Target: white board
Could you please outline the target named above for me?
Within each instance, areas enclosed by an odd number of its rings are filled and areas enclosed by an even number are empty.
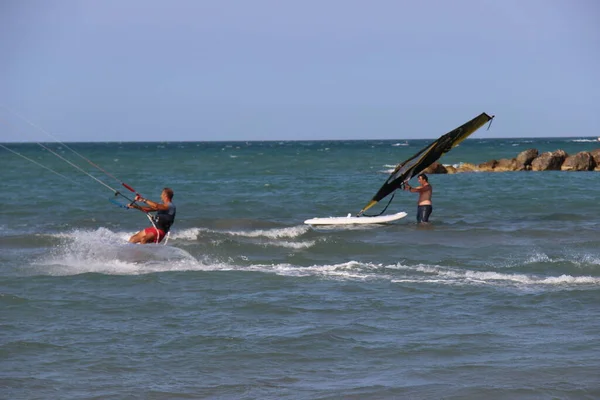
[[[305,224],[312,225],[340,225],[363,224],[379,224],[391,222],[398,220],[407,216],[407,212],[400,212],[395,214],[372,217],[360,216],[362,217],[354,217],[349,215],[346,217],[336,217],[314,218],[304,221]]]

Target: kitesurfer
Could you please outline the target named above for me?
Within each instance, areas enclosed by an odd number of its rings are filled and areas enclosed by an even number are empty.
[[[176,208],[172,201],[174,193],[172,189],[168,188],[164,188],[161,194],[162,203],[158,203],[144,198],[137,194],[134,201],[139,202],[146,203],[149,207],[143,207],[133,203],[128,205],[128,208],[135,208],[147,213],[156,211],[156,215],[151,217],[153,226],[145,228],[129,238],[129,243],[139,243],[143,244],[150,243],[157,243],[161,242],[170,229],[175,219],[176,212]]]
[[[424,174],[418,175],[418,179],[420,186],[415,188],[411,187],[408,183],[406,183],[404,189],[409,191],[413,193],[419,193],[417,215],[417,223],[429,223],[429,217],[432,212],[432,187],[428,181],[428,177]]]

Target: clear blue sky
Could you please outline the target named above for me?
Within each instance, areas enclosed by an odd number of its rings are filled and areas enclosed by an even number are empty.
[[[0,106],[9,107],[63,141],[224,140],[398,139],[435,138],[484,111],[498,116],[490,131],[484,134],[494,137],[600,136],[600,2],[595,0],[392,0],[388,1],[316,0],[189,0],[1,0],[0,5]],[[49,140],[47,136],[0,108],[0,142]]]

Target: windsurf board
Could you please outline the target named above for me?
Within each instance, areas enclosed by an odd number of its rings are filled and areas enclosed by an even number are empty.
[[[349,215],[345,217],[336,217],[314,218],[304,221],[305,224],[312,225],[341,225],[364,224],[383,224],[399,220],[407,216],[407,212],[401,212],[394,214],[372,217],[362,216],[358,217]]]

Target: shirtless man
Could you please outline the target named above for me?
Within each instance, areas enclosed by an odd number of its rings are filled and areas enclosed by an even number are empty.
[[[424,174],[418,175],[418,179],[420,186],[415,188],[411,187],[408,183],[406,183],[404,189],[414,193],[419,193],[418,203],[417,218],[417,223],[429,223],[429,217],[432,211],[432,186],[428,182],[428,177]]]

